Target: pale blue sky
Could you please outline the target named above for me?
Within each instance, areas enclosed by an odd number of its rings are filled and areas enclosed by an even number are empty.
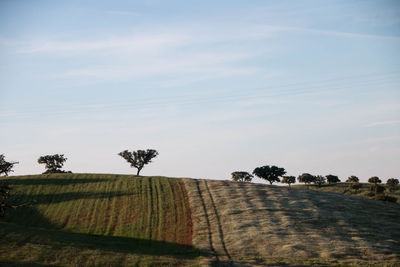
[[[68,158],[65,168],[74,172],[133,173],[129,166],[117,153],[125,149],[156,148],[161,155],[143,170],[143,175],[157,175],[222,179],[230,178],[230,173],[237,170],[252,171],[255,167],[274,164],[285,168],[291,176],[305,172],[324,175],[337,173],[342,179],[355,174],[365,181],[374,174],[385,180],[391,177],[399,178],[400,132],[400,3],[396,1],[157,1],[22,1],[0,0],[0,151],[10,160],[21,161],[15,169],[15,175],[41,173],[44,168],[36,163],[38,157],[45,154],[62,153]]]

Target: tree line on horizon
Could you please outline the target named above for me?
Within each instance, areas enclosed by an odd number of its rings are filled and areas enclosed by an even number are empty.
[[[125,150],[117,154],[125,159],[131,166],[137,169],[137,176],[139,176],[141,171],[145,165],[151,163],[152,159],[156,157],[159,153],[153,149],[149,149],[145,150],[141,150],[131,151]],[[42,174],[59,173],[73,173],[70,171],[61,170],[67,159],[63,154],[54,154],[52,155],[46,155],[39,157],[37,162],[40,164],[44,164],[46,170]],[[5,160],[4,154],[0,154],[0,175],[8,176],[9,173],[13,171],[14,166],[20,163],[11,161],[9,162]]]
[[[231,173],[233,181],[240,182],[251,182],[254,177],[255,176],[263,180],[268,181],[271,185],[275,182],[279,182],[290,185],[296,183],[296,176],[285,176],[286,170],[283,168],[272,165],[272,166],[267,165],[255,168],[251,174],[245,171],[236,171]],[[297,177],[298,182],[308,185],[313,183],[319,187],[326,183],[331,184],[340,183],[341,181],[338,176],[330,174],[325,176],[321,175],[314,175],[307,173],[303,173]],[[382,194],[387,189],[380,185],[382,181],[379,177],[373,176],[368,179],[368,183],[371,183],[369,190],[374,197],[378,200],[396,202],[397,198]],[[349,185],[349,189],[357,193],[362,186],[357,176],[351,175],[346,181]],[[399,179],[389,178],[386,183],[390,192],[396,191],[399,183]]]
[[[251,182],[254,177],[255,176],[270,183],[271,185],[275,182],[278,182],[290,185],[296,183],[296,177],[294,176],[285,176],[286,170],[283,168],[272,165],[273,166],[265,165],[267,166],[258,167],[253,170],[252,175],[248,172],[244,171],[236,171],[231,173],[233,181],[240,182]],[[321,175],[314,175],[307,173],[303,173],[297,177],[297,181],[300,183],[309,184],[313,183],[320,186],[326,183],[331,184],[338,183],[342,182],[338,176],[330,174],[325,176]],[[346,183],[359,183],[359,177],[352,175],[346,181]],[[374,176],[368,179],[369,183],[377,184],[382,182],[378,176]],[[388,185],[395,185],[399,184],[399,180],[394,178],[390,178],[386,181]]]
[[[296,182],[296,176],[285,176],[286,170],[280,167],[267,165],[255,168],[251,174],[245,171],[236,171],[232,173],[232,180],[238,182],[251,182],[255,176],[269,182],[271,185],[275,182],[280,182],[290,185]],[[131,151],[125,150],[117,154],[128,162],[130,166],[137,169],[137,176],[139,176],[141,171],[145,165],[151,163],[153,158],[157,157],[159,153],[153,149],[141,150]],[[62,168],[67,159],[63,154],[56,154],[52,155],[47,155],[39,157],[38,164],[44,164],[46,171],[42,174],[59,173],[73,173],[70,171],[64,171]],[[308,185],[312,183],[321,186],[326,183],[333,184],[341,182],[338,176],[330,174],[325,176],[319,175],[312,175],[308,173],[303,173],[297,177],[298,182],[307,184]],[[6,182],[0,180],[0,218],[4,216],[6,208],[15,208],[20,206],[27,205],[27,203],[20,204],[10,203],[8,201],[11,189]],[[396,202],[397,198],[381,195],[386,189],[379,185],[382,182],[379,177],[373,176],[367,180],[371,184],[370,191],[374,191],[377,199],[382,200]],[[4,154],[0,154],[0,176],[7,176],[19,162],[10,161],[6,161]],[[346,181],[349,185],[350,189],[358,191],[361,187],[358,176],[350,176]],[[391,178],[387,180],[387,184],[391,192],[396,190],[399,183],[399,179]]]
[[[290,185],[296,183],[296,177],[294,176],[285,176],[286,170],[283,168],[272,165],[267,165],[255,168],[251,174],[245,171],[236,171],[232,173],[232,180],[238,182],[251,182],[254,177],[255,176],[263,180],[268,181],[271,185],[275,182],[279,182]],[[138,177],[144,166],[152,162],[152,159],[159,155],[158,151],[153,149],[149,149],[145,150],[141,150],[131,151],[125,150],[117,154],[125,159],[132,167],[138,169],[136,174]],[[42,174],[57,173],[73,173],[70,171],[65,171],[61,169],[66,161],[68,159],[62,154],[56,154],[52,155],[40,156],[37,162],[45,165],[45,172]],[[330,174],[325,176],[321,175],[314,175],[307,173],[303,173],[297,177],[297,181],[300,183],[309,184],[313,183],[319,186],[326,183],[331,184],[342,182],[341,181],[338,176]],[[9,173],[13,171],[14,166],[20,162],[6,161],[4,154],[0,154],[0,175],[8,176]],[[359,183],[359,177],[352,175],[345,181],[348,183]],[[377,184],[382,182],[379,177],[374,176],[368,179],[369,183]],[[386,181],[388,185],[395,185],[399,184],[399,179],[390,178]]]

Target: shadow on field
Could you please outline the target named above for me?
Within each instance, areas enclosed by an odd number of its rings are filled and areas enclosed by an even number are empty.
[[[81,249],[87,249],[123,253],[130,253],[157,256],[171,256],[188,259],[200,256],[208,256],[208,252],[193,248],[190,246],[167,242],[114,236],[110,236],[94,235],[54,230],[50,230],[41,228],[25,227],[9,223],[0,223],[0,242],[6,242],[11,245],[15,243],[18,247],[22,247],[28,244],[34,244],[42,246],[50,246],[54,249],[61,249],[64,247],[71,247]]]
[[[10,178],[6,181],[11,185],[61,185],[78,184],[93,183],[102,182],[106,182],[110,180],[111,179],[87,178],[73,178],[75,179],[68,178],[70,179],[64,178]]]

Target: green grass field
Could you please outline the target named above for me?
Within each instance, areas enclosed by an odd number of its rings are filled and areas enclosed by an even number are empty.
[[[126,175],[63,174],[11,177],[7,179],[12,188],[14,197],[21,202],[33,201],[32,205],[10,211],[1,223],[0,233],[2,241],[0,247],[0,262],[9,264],[22,262],[74,266],[85,263],[100,266],[106,264],[139,266],[144,265],[181,265],[196,258],[201,252],[192,248],[192,224],[189,204],[183,183],[178,179],[159,177],[138,177]]]
[[[296,185],[291,185],[295,188],[306,188],[319,191],[339,193],[341,194],[350,195],[368,198],[373,200],[373,196],[370,195],[370,190],[369,192],[370,184],[368,183],[361,183],[361,187],[358,191],[350,190],[349,187],[350,183],[347,183],[343,182],[345,183],[328,184],[324,184],[320,186],[314,185],[315,184],[307,185],[302,184]],[[386,195],[396,197],[397,199],[397,203],[400,203],[400,186],[398,186],[396,191],[392,192],[390,192],[388,187],[384,184],[380,184],[386,188],[385,193]]]

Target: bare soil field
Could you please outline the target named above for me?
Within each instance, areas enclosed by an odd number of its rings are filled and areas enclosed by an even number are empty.
[[[257,266],[270,265],[274,266],[335,265],[376,266],[400,266],[400,204],[388,203],[333,193],[258,184],[240,183],[224,181],[185,179],[185,184],[190,200],[194,228],[193,241],[194,246],[203,249],[209,249],[215,257],[211,263],[215,265],[234,264]]]

